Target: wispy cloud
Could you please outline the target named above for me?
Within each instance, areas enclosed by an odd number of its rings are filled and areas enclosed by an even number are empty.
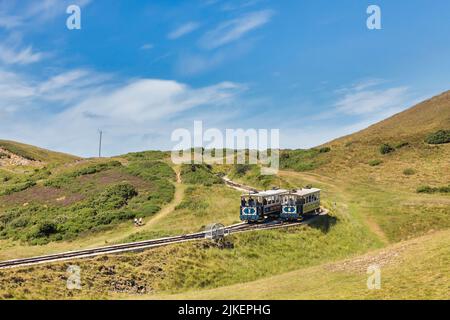
[[[0,28],[11,29],[19,26],[22,24],[22,20],[20,17],[11,15],[3,14],[5,13],[0,12]]]
[[[140,49],[143,50],[150,50],[154,48],[154,45],[150,43],[145,43],[147,44],[143,44]]]
[[[200,46],[206,49],[214,49],[226,45],[239,39],[251,31],[260,27],[269,22],[274,14],[273,10],[261,10],[244,15],[238,18],[227,21],[221,24],[216,28],[206,33],[200,40]]]
[[[401,108],[407,101],[409,97],[409,92],[408,87],[400,86],[401,87],[383,88],[373,88],[382,82],[373,79],[373,81],[360,83],[347,91],[338,101],[335,106],[338,112],[351,115],[362,115],[385,111],[394,108]]]
[[[0,61],[6,64],[12,64],[25,65],[37,62],[41,60],[44,56],[44,54],[40,52],[35,52],[31,46],[25,47],[27,48],[17,50],[4,45],[0,44]]]
[[[172,40],[174,40],[186,35],[194,31],[199,28],[200,24],[196,22],[189,22],[180,26],[168,34],[168,38]]]

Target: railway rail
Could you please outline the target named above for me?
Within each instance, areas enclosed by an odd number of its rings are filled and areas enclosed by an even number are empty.
[[[79,259],[96,256],[110,254],[115,254],[134,251],[141,251],[147,249],[166,245],[192,241],[204,240],[206,236],[206,231],[201,232],[176,236],[122,244],[101,247],[61,253],[28,258],[18,259],[0,262],[0,269],[19,267],[47,263]],[[307,223],[312,220],[313,216],[301,222],[292,222],[272,221],[261,224],[253,224],[241,223],[225,227],[225,231],[230,234],[237,233],[260,230],[266,230],[289,227],[295,226]],[[322,211],[321,215],[326,214],[326,211]]]

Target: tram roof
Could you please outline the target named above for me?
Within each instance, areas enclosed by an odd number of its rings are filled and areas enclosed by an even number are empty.
[[[267,197],[272,196],[279,195],[283,194],[288,193],[288,190],[282,189],[277,189],[275,190],[271,190],[263,191],[252,193],[243,194],[242,196],[246,196],[261,197]]]
[[[304,189],[293,191],[290,192],[290,194],[298,195],[300,196],[304,196],[319,192],[321,191],[321,189],[315,188],[312,188],[308,189]]]

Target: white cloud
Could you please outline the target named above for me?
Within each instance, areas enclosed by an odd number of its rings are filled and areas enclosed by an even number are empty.
[[[214,49],[235,41],[239,39],[249,32],[264,25],[269,22],[275,12],[268,10],[263,10],[250,13],[235,19],[222,23],[215,29],[206,33],[200,41],[201,48],[210,49]]]
[[[403,105],[407,100],[409,91],[407,87],[395,87],[393,88],[374,90],[376,89],[367,90],[369,89],[357,89],[347,93],[336,103],[336,108],[338,112],[353,115],[361,115],[385,111],[393,108],[397,108]]]
[[[8,47],[4,45],[0,45],[0,59],[3,63],[8,64],[12,64],[25,65],[37,62],[41,60],[44,56],[44,54],[40,52],[35,52],[31,46],[25,47],[27,48],[17,50],[13,48]]]
[[[170,140],[170,134],[175,128],[188,126],[195,118],[200,119],[207,117],[217,120],[217,113],[233,114],[231,110],[226,111],[235,101],[245,87],[231,82],[223,82],[213,85],[196,88],[175,81],[155,79],[132,79],[125,83],[116,83],[113,77],[86,70],[74,70],[58,74],[42,81],[33,80],[23,75],[0,70],[0,137],[15,140],[19,140],[44,147],[85,156],[95,155],[97,129],[102,128],[105,132],[105,154],[112,155],[137,150],[164,148],[170,149],[173,144]]]
[[[168,38],[172,40],[174,40],[186,35],[194,31],[199,28],[200,24],[196,22],[189,22],[179,26],[179,27],[168,34]]]

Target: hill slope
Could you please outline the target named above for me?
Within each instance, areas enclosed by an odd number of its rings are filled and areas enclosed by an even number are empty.
[[[367,143],[380,143],[389,140],[398,140],[407,139],[413,142],[422,141],[430,133],[442,129],[450,129],[450,91],[446,92],[418,104],[406,110],[356,133],[337,139],[329,143],[331,145],[358,140]]]
[[[20,161],[16,163],[12,162],[11,165],[16,165],[25,164],[25,165],[41,163],[43,164],[58,163],[56,164],[70,162],[81,158],[67,154],[52,151],[21,143],[17,142],[4,140],[0,140],[0,151],[6,155],[12,156],[16,156],[17,160],[22,160],[21,164]]]

